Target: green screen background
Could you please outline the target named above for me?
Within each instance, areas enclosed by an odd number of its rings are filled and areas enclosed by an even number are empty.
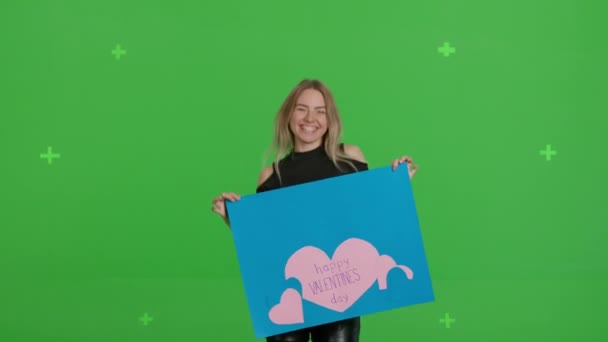
[[[122,1],[7,1],[0,4],[1,70],[0,145],[0,341],[255,341],[230,231],[210,209],[212,198],[222,192],[254,193],[264,153],[272,139],[274,115],[289,92],[303,78],[318,78],[333,91],[344,123],[344,142],[360,146],[373,169],[384,166],[404,154],[421,166],[412,183],[437,301],[362,317],[361,341],[602,341],[608,338],[604,316],[608,302],[606,160],[607,4],[592,0],[428,1]],[[548,144],[557,153],[549,160],[540,153]],[[456,50],[447,56],[437,50],[446,42]],[[51,147],[57,158],[42,158]],[[112,53],[118,46],[126,52],[119,57]]]

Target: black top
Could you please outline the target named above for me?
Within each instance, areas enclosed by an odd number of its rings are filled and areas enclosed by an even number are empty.
[[[289,186],[310,182],[351,173],[356,172],[349,164],[342,162],[338,162],[343,171],[338,170],[324,150],[324,146],[322,143],[320,146],[312,150],[304,152],[296,152],[292,150],[288,155],[279,161],[279,166],[281,173],[282,184],[279,183],[279,179],[274,169],[270,177],[257,187],[256,193],[267,191]],[[363,171],[368,170],[368,164],[349,158],[348,160],[352,162],[358,171]],[[343,143],[339,146],[343,151]]]

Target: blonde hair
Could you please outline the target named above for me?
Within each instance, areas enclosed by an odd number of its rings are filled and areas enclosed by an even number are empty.
[[[342,125],[338,110],[332,93],[324,83],[318,80],[304,79],[295,86],[284,101],[276,115],[275,120],[274,135],[273,142],[267,151],[265,157],[265,164],[272,153],[276,154],[272,165],[274,170],[277,174],[280,184],[282,184],[279,168],[279,161],[291,152],[294,147],[294,137],[289,125],[297,100],[302,92],[307,89],[314,89],[322,93],[326,106],[326,112],[328,129],[323,138],[325,152],[338,170],[343,171],[338,162],[343,162],[349,165],[356,171],[358,171],[346,153],[340,150],[340,141],[342,133]]]

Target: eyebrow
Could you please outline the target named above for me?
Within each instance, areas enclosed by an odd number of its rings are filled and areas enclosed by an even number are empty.
[[[303,106],[308,108],[308,106],[304,104],[298,104],[300,103],[296,104],[296,106]],[[322,108],[327,108],[324,106],[318,106],[313,108],[317,109]]]

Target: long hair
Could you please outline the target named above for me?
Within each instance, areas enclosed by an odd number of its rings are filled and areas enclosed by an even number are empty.
[[[318,80],[303,79],[291,91],[286,98],[278,111],[275,118],[275,122],[273,142],[267,151],[265,157],[265,164],[271,154],[275,154],[273,165],[274,172],[276,172],[279,179],[280,184],[282,184],[279,166],[280,160],[290,153],[294,147],[294,136],[289,125],[297,100],[302,92],[307,89],[314,89],[322,93],[326,107],[327,124],[328,128],[323,137],[323,142],[325,151],[338,170],[343,171],[338,162],[343,162],[347,164],[357,171],[357,169],[346,154],[340,149],[339,142],[342,136],[342,125],[338,110],[332,93],[324,83]]]

